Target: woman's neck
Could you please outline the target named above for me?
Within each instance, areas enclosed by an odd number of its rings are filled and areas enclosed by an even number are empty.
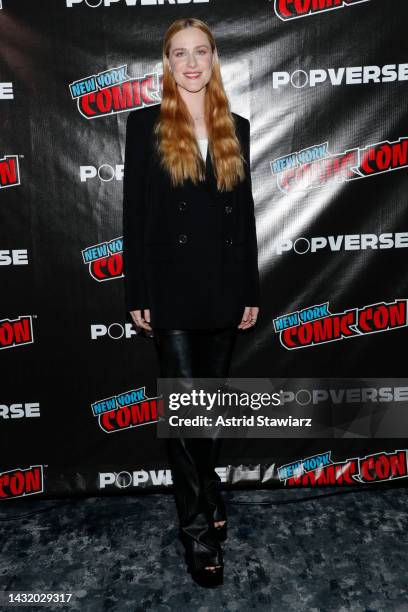
[[[205,88],[200,91],[201,92],[193,93],[189,92],[181,88],[179,88],[180,95],[185,103],[190,114],[193,120],[195,134],[197,138],[207,138],[207,130],[204,117],[204,111],[205,107],[204,103],[205,99]]]

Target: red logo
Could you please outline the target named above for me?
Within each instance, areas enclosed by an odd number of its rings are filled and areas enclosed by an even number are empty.
[[[130,77],[127,73],[127,64],[100,72],[80,79],[70,84],[69,87],[72,99],[76,99],[79,111],[84,118],[90,119],[158,104],[161,99],[161,75],[155,72],[150,73],[141,77]]]
[[[398,299],[391,303],[378,303],[337,313],[330,313],[326,307],[322,310],[321,306],[310,307],[273,320],[275,331],[280,334],[281,344],[288,350],[303,348],[321,344],[390,330],[408,326],[407,313],[407,299]]]
[[[14,498],[43,492],[43,465],[35,465],[25,469],[18,468],[6,472],[0,473],[0,499]]]
[[[21,316],[14,320],[6,319],[0,321],[0,349],[10,348],[27,344],[34,342],[33,335],[32,316]]]
[[[369,1],[370,0],[275,0],[275,14],[281,19],[285,21],[297,18],[314,15],[320,13],[342,8],[358,4]]]
[[[12,187],[20,184],[20,177],[18,160],[18,156],[14,155],[6,156],[0,160],[0,188]]]
[[[123,260],[122,256],[123,246],[123,238],[119,237],[105,242],[90,246],[82,250],[83,262],[89,266],[89,272],[92,277],[99,282],[110,280],[123,277]]]
[[[350,485],[370,483],[388,481],[408,477],[407,454],[406,449],[389,452],[381,452],[366,456],[349,459],[342,462],[335,462],[319,467],[314,470],[295,476],[291,476],[285,481],[287,485],[292,487],[299,486],[313,486]]]

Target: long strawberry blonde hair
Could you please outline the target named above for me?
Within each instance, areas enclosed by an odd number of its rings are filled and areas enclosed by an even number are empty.
[[[173,186],[181,185],[188,177],[195,183],[205,180],[205,164],[199,150],[190,113],[178,90],[177,84],[170,70],[169,54],[172,37],[180,30],[191,27],[198,28],[207,35],[213,54],[213,62],[212,75],[206,87],[204,114],[208,136],[208,148],[217,182],[218,191],[231,191],[236,184],[245,177],[244,160],[239,141],[236,134],[234,120],[231,113],[227,96],[223,86],[218,55],[214,38],[207,25],[201,20],[194,18],[185,18],[174,21],[165,33],[163,44],[163,90],[160,114],[155,129],[160,160],[162,165],[168,171]]]

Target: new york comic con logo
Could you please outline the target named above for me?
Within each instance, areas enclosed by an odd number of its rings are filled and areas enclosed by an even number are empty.
[[[127,72],[127,64],[85,77],[70,84],[69,87],[72,99],[77,101],[78,110],[85,119],[91,119],[140,108],[160,102],[161,78],[158,73],[153,72],[142,77],[128,77]]]
[[[111,433],[158,422],[158,418],[163,415],[163,400],[161,396],[155,397],[146,397],[145,386],[139,388],[130,390],[114,396],[100,400],[92,404],[92,412],[94,416],[98,418],[98,423],[101,429],[106,433]]]
[[[275,0],[275,12],[278,17],[284,21],[313,15],[324,12],[331,11],[335,9],[339,9],[369,1],[370,0]]]
[[[20,180],[19,161],[17,155],[6,155],[0,159],[0,189],[20,185]]]
[[[289,350],[314,346],[329,342],[337,341],[400,328],[408,326],[407,313],[407,299],[398,299],[390,303],[382,302],[358,308],[354,308],[338,313],[329,313],[328,302],[303,309],[277,318],[273,320],[274,329],[280,336],[280,341],[283,347]]]
[[[0,472],[0,500],[20,497],[44,492],[44,488],[43,465],[35,465],[24,469],[20,468],[16,468],[8,471]]]
[[[101,282],[123,277],[123,240],[121,236],[95,245],[90,246],[82,250],[82,256],[84,264],[88,265],[90,276],[99,282]]]
[[[389,481],[408,477],[408,463],[407,448],[390,452],[379,452],[361,457],[349,458],[344,461],[334,462],[331,458],[331,451],[286,464],[278,467],[278,478],[288,486],[310,486],[351,485]]]
[[[15,319],[6,319],[0,320],[0,350],[30,344],[34,342],[33,333],[33,320],[31,315],[22,315]]]
[[[270,162],[272,173],[277,176],[277,186],[284,193],[300,190],[307,190],[329,186],[333,184],[352,181],[408,167],[408,137],[400,137],[399,140],[393,142],[385,141],[360,148],[351,149],[337,154],[328,153],[328,142],[312,146],[297,152],[278,158]]]

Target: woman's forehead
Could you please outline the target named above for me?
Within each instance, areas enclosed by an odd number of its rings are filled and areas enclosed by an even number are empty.
[[[189,28],[185,28],[174,35],[171,40],[171,48],[184,48],[191,49],[201,45],[205,45],[209,46],[209,41],[207,35],[198,28],[191,27]]]

